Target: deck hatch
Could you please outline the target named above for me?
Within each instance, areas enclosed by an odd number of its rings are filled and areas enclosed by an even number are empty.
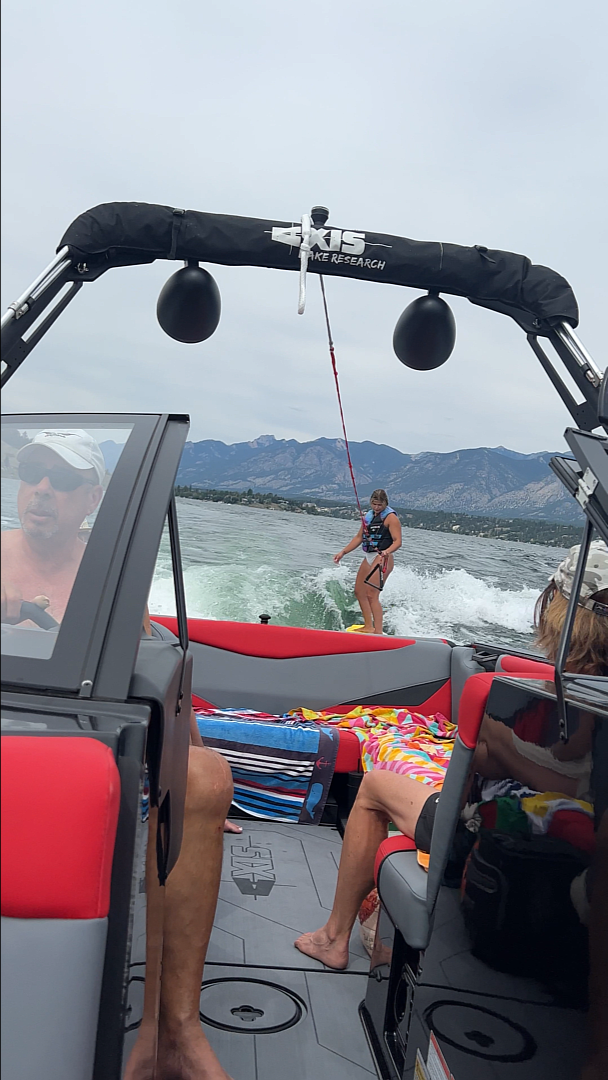
[[[203,1023],[225,1030],[249,1034],[269,1034],[287,1030],[299,1023],[308,1011],[305,1002],[291,990],[269,981],[238,977],[207,980],[202,985],[200,1018]]]

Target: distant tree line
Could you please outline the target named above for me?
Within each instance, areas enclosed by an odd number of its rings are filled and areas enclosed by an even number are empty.
[[[469,515],[445,511],[427,511],[395,506],[404,527],[507,540],[567,548],[581,541],[582,527],[556,522],[525,519],[512,519]],[[250,488],[244,492],[199,488],[190,486],[176,485],[175,496],[191,499],[298,513],[357,521],[359,517],[357,509],[338,502],[328,500],[294,499],[270,493],[255,492]]]

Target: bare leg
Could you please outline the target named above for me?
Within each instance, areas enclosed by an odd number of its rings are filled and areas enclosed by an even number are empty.
[[[365,584],[364,580],[371,568],[365,559],[361,565],[357,574],[355,585],[355,595],[361,609],[364,621],[364,632],[369,633],[373,633],[373,619],[368,594],[368,588]]]
[[[143,1013],[136,1043],[130,1056],[124,1075],[124,1080],[146,1080],[154,1076],[157,1051],[160,998],[165,890],[158,887],[156,849],[154,840],[156,836],[158,809],[150,808],[146,862],[146,960]]]
[[[381,635],[383,631],[383,611],[379,591],[371,589],[368,585],[368,600],[371,608],[374,630],[374,634]]]
[[[406,835],[413,837],[418,818],[424,804],[435,789],[407,776],[383,770],[376,770],[365,774],[346,827],[334,902],[331,914],[325,926],[319,930],[302,935],[294,944],[302,952],[333,968],[342,969],[347,966],[350,935],[361,904],[374,885],[373,870],[376,853],[380,843],[386,838],[390,819]]]
[[[179,858],[164,887],[164,936],[156,1070],[150,1071],[150,1039],[154,1044],[155,1024],[153,991],[144,1000],[144,1014],[139,1036],[126,1069],[125,1080],[229,1080],[206,1039],[199,1020],[199,1002],[204,962],[216,907],[222,860],[224,823],[232,796],[232,782],[229,767],[223,758],[210,749],[192,746],[190,750],[183,839]],[[148,860],[147,894],[150,916],[147,930],[153,929],[160,890],[153,857]],[[153,956],[158,944],[151,935],[147,940],[147,960]]]
[[[380,592],[372,589],[368,586],[368,597],[370,605],[374,627],[374,634],[383,634],[383,612]]]
[[[371,610],[374,628],[373,633],[380,635],[383,633],[383,610],[381,600],[381,594],[378,588],[373,588],[368,582],[366,587],[368,600]],[[384,584],[394,566],[394,560],[392,555],[388,556],[386,568],[383,574]],[[375,585],[379,585],[380,580],[378,572],[374,576],[371,580]]]
[[[191,708],[190,723],[191,745],[202,747],[204,744],[198,726],[196,714],[193,708]],[[224,832],[240,834],[242,831],[242,827],[226,818],[224,825]]]

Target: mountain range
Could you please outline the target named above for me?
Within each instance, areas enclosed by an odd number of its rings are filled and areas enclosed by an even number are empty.
[[[392,505],[415,509],[447,511],[508,518],[522,518],[575,523],[582,521],[582,513],[547,465],[553,453],[522,454],[503,447],[466,449],[445,453],[425,452],[417,454],[405,454],[387,445],[364,441],[349,444],[360,498],[367,500],[376,486],[386,488]],[[186,443],[176,482],[200,488],[244,491],[250,488],[260,492],[352,502],[353,492],[343,440],[322,438],[304,443],[264,435],[250,442],[227,444],[213,439]]]

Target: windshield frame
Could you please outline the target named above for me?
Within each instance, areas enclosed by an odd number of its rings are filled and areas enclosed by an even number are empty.
[[[90,696],[94,677],[110,620],[123,564],[128,552],[130,538],[168,418],[160,414],[137,414],[85,413],[73,414],[48,413],[44,414],[3,414],[2,422],[27,429],[59,427],[80,428],[132,426],[98,511],[66,609],[52,654],[48,659],[2,654],[2,685],[41,690],[72,692],[80,690],[82,696]],[[141,604],[142,618],[145,604],[145,596]]]

